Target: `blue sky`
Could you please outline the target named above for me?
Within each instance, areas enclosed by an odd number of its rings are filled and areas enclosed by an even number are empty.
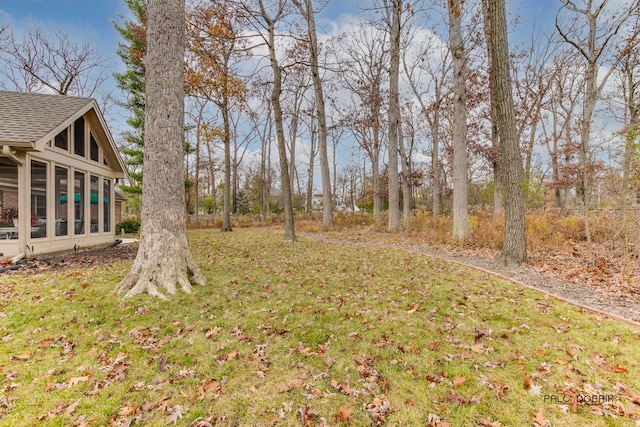
[[[0,0],[0,22],[8,22],[17,33],[26,29],[40,26],[44,28],[50,27],[63,28],[77,38],[84,39],[96,46],[108,56],[113,56],[119,40],[119,36],[113,27],[112,21],[121,22],[120,14],[127,15],[127,8],[122,0]],[[552,19],[560,1],[554,0],[541,0],[533,1],[519,0],[511,1],[507,0],[509,10],[524,17],[528,25],[534,20],[539,22]],[[342,0],[330,0],[318,21],[318,26],[325,26],[327,21],[336,19],[342,14],[357,14],[360,8],[373,3],[372,1]]]
[[[18,31],[37,26],[48,27],[62,27],[74,35],[86,38],[90,41],[100,45],[117,44],[118,36],[111,23],[112,20],[120,21],[118,14],[126,12],[126,7],[121,0],[96,0],[88,2],[81,0],[0,0],[0,14],[4,14],[3,21],[9,21],[13,29]]]
[[[101,52],[110,65],[109,73],[122,71],[123,67],[115,52],[120,38],[112,23],[122,21],[120,15],[129,16],[124,0],[0,0],[0,23],[8,23],[13,31],[18,34],[37,27],[63,29],[69,32],[74,40],[85,41]],[[515,16],[519,16],[519,25],[511,28],[512,47],[517,39],[527,43],[531,36],[531,28],[535,24],[537,28],[548,28],[554,26],[554,17],[561,4],[560,0],[507,0],[507,9],[510,22]],[[348,14],[359,15],[362,8],[367,8],[374,4],[374,0],[330,0],[316,20],[319,32],[332,31],[336,22],[344,24],[349,22]],[[127,126],[123,123],[127,112],[121,111],[106,117],[116,140]],[[110,90],[118,99],[121,95],[112,79],[106,84]],[[611,4],[615,5],[630,0],[610,0]],[[423,0],[421,4],[427,6],[433,1]],[[470,4],[480,0],[467,0]],[[432,0],[439,3],[444,0]]]
[[[61,28],[70,33],[72,39],[87,42],[102,53],[112,71],[123,71],[123,66],[115,52],[121,37],[114,28],[112,22],[122,22],[121,15],[128,16],[128,10],[123,0],[0,0],[0,23],[8,23],[13,31],[18,34],[39,27],[46,29]],[[359,14],[362,8],[367,8],[376,3],[371,0],[330,0],[317,19],[318,32],[330,31],[336,21],[348,22],[346,15]],[[510,13],[526,17],[523,28],[528,27],[533,19],[538,20],[554,16],[559,0],[507,0]],[[125,112],[107,118],[116,137],[122,129]],[[107,84],[115,96],[119,98],[120,94],[112,79]]]

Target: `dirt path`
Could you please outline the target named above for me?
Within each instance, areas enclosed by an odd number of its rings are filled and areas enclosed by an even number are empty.
[[[310,239],[327,243],[362,245],[398,249],[426,255],[456,263],[461,265],[479,270],[529,288],[535,289],[572,304],[640,327],[640,302],[627,295],[609,292],[602,288],[591,287],[584,285],[541,274],[529,266],[507,267],[495,263],[492,259],[476,256],[471,256],[436,250],[425,246],[410,244],[395,244],[383,242],[361,241],[357,242],[328,237],[321,234],[303,232],[299,234]]]

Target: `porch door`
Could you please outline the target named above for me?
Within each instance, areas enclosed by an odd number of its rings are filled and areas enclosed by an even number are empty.
[[[68,230],[69,208],[68,197],[69,193],[68,189],[69,183],[69,169],[59,166],[55,166],[55,215],[56,227],[55,236],[68,236]]]

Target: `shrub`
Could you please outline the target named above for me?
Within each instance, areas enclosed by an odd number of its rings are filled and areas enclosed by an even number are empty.
[[[116,232],[120,233],[121,231],[119,230],[124,230],[125,233],[129,234],[133,234],[138,233],[140,228],[140,224],[138,221],[132,220],[128,220],[120,223],[116,225]]]

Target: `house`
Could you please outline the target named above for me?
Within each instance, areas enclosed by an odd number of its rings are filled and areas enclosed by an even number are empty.
[[[0,91],[0,254],[18,258],[108,244],[115,240],[116,198],[115,183],[127,176],[124,164],[97,104],[93,99],[67,96]]]

